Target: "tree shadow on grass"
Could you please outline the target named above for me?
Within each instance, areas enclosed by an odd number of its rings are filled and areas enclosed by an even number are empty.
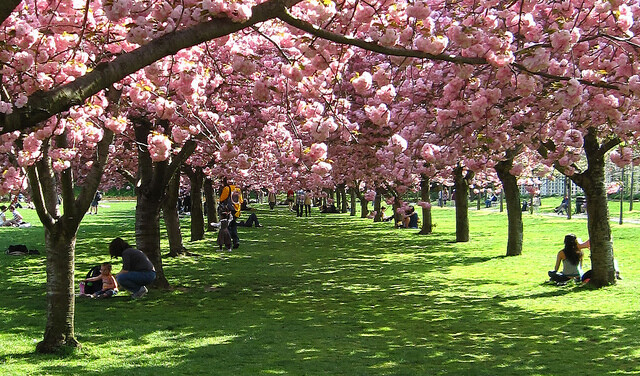
[[[279,373],[283,374],[332,375],[373,374],[377,375],[460,374],[470,375],[575,374],[577,366],[567,360],[567,353],[579,354],[579,369],[590,374],[607,375],[638,372],[635,338],[640,334],[635,313],[608,314],[580,303],[583,291],[577,287],[535,286],[528,290],[495,274],[474,278],[458,278],[454,272],[457,268],[494,266],[482,263],[499,263],[510,259],[477,253],[462,245],[438,243],[443,236],[413,238],[406,234],[386,234],[387,230],[365,229],[371,224],[354,222],[355,229],[339,235],[331,230],[342,223],[340,216],[303,221],[266,215],[261,216],[265,229],[241,229],[242,248],[226,255],[206,251],[213,237],[193,244],[202,257],[165,260],[166,273],[178,289],[170,291],[151,291],[142,301],[132,301],[125,296],[106,301],[88,300],[76,303],[76,330],[86,349],[62,362],[51,362],[56,357],[5,351],[2,359],[12,358],[39,364],[43,374],[62,375],[99,372],[123,375],[203,374],[232,375]],[[34,308],[9,301],[3,328],[19,325],[20,315]],[[113,348],[113,342],[118,343],[116,354],[100,354],[100,348]],[[576,302],[570,311],[555,308],[564,301]],[[21,285],[19,292],[33,298],[39,295]],[[33,334],[33,322],[16,334]],[[278,226],[269,227],[269,220],[278,221]]]

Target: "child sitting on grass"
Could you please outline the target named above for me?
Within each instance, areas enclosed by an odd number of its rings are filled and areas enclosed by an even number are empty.
[[[111,273],[112,269],[112,265],[108,262],[104,262],[101,266],[101,272],[98,276],[85,279],[84,282],[88,282],[102,280],[102,289],[98,291],[91,295],[89,294],[83,294],[83,296],[94,298],[107,298],[116,295],[118,292],[118,287],[117,282],[115,278]]]

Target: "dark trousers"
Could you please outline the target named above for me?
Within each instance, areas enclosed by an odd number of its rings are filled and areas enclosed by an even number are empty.
[[[303,216],[303,206],[305,205],[298,203],[300,204],[296,204],[296,210],[298,218]]]
[[[311,206],[310,204],[308,205],[304,205],[304,208],[305,216],[309,216],[311,212]]]
[[[239,245],[239,239],[237,229],[238,224],[237,224],[235,216],[234,219],[229,223],[229,227],[228,227],[230,235],[231,235],[232,242],[234,246]]]
[[[247,227],[252,227],[255,223],[255,227],[259,227],[260,225],[256,214],[255,213],[251,213],[248,218],[246,222],[245,221],[241,221],[237,224],[240,226]]]

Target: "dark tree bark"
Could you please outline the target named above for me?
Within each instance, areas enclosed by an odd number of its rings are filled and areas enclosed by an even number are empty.
[[[373,207],[374,205],[374,212],[376,213],[374,217],[374,222],[381,222],[383,219],[384,214],[381,209],[382,207],[382,190],[376,189],[377,192],[375,197]]]
[[[181,232],[180,222],[178,212],[178,201],[180,181],[180,172],[178,169],[170,181],[167,190],[167,195],[162,207],[163,216],[169,242],[169,257],[176,257],[181,254],[184,254],[186,250],[183,244],[183,240]]]
[[[457,166],[454,170],[455,203],[456,207],[456,242],[468,242],[470,238],[469,229],[468,206],[469,208],[469,182],[473,177],[474,173],[472,171],[468,171],[465,176],[462,166]]]
[[[0,2],[0,24],[1,24],[5,21],[21,2],[21,0],[4,0]]]
[[[571,175],[571,180],[584,190],[587,204],[588,226],[593,275],[590,283],[597,287],[612,285],[616,283],[615,275],[613,245],[611,237],[610,218],[608,208],[605,183],[605,153],[619,143],[618,139],[600,145],[594,130],[590,129],[584,137],[584,149],[587,157],[588,169],[582,173]]]
[[[355,209],[356,201],[356,196],[355,191],[356,189],[352,187],[349,188],[350,200],[350,216],[355,216],[356,214],[356,207]]]
[[[430,187],[430,178],[425,175],[421,175],[421,201],[429,203],[429,208],[422,208],[422,217],[423,221],[421,231],[418,233],[424,235],[432,233],[433,229],[433,225],[431,212]]]
[[[109,62],[97,65],[87,73],[71,82],[48,91],[39,91],[29,96],[27,104],[9,114],[0,114],[0,134],[8,133],[18,130],[25,130],[47,119],[56,114],[66,111],[74,105],[83,105],[86,99],[107,88],[133,73],[165,57],[173,55],[182,49],[198,45],[211,40],[231,34],[268,20],[273,19],[282,14],[287,7],[293,6],[301,0],[270,0],[252,7],[251,17],[243,22],[237,22],[225,17],[219,17],[207,22],[199,23],[191,27],[163,35],[132,51],[118,56]],[[15,0],[2,0],[0,4],[0,17],[8,17],[13,9],[20,3]]]
[[[166,197],[167,188],[172,176],[180,166],[195,149],[195,142],[191,140],[184,145],[178,155],[169,160],[158,162],[153,162],[146,146],[147,136],[151,129],[151,124],[144,118],[131,119],[136,123],[135,132],[138,154],[138,169],[136,178],[126,171],[121,171],[129,180],[135,183],[137,199],[135,232],[137,248],[144,252],[153,264],[156,270],[156,279],[152,287],[161,288],[168,288],[169,284],[164,273],[160,245],[160,228],[159,224],[160,210]],[[170,127],[166,126],[165,132],[170,132]]]
[[[207,216],[207,231],[213,231],[216,229],[211,225],[218,222],[217,211],[217,206],[215,200],[215,193],[213,187],[211,178],[206,178],[204,182],[203,190],[204,190],[205,201]]]
[[[522,213],[520,205],[521,197],[517,182],[517,178],[509,172],[513,166],[513,160],[517,152],[507,152],[507,158],[497,163],[495,169],[503,187],[504,195],[506,198],[507,205],[508,227],[507,256],[516,256],[522,254],[523,238],[523,230]]]
[[[402,224],[402,220],[403,218],[399,212],[400,206],[401,208],[400,198],[396,196],[394,196],[394,198],[392,208],[393,208],[394,224],[397,226],[399,223]]]
[[[341,196],[341,204],[340,208],[342,213],[347,213],[348,209],[348,204],[346,196],[346,187],[345,183],[340,185],[340,190],[338,191],[338,195]]]
[[[368,205],[369,201],[365,199],[363,192],[359,192],[361,191],[357,188],[359,185],[358,181],[354,186],[355,186],[352,191],[355,196],[359,199],[361,212],[360,214],[360,218],[367,218],[369,214]]]
[[[186,173],[190,180],[191,184],[191,188],[190,192],[191,196],[191,241],[196,241],[204,239],[204,234],[205,230],[204,223],[204,215],[202,197],[202,193],[204,176],[203,167],[194,167],[192,168],[185,168]]]
[[[36,351],[42,353],[53,353],[64,347],[80,347],[79,343],[75,337],[75,327],[74,318],[75,314],[74,281],[75,245],[78,228],[94,197],[100,183],[108,153],[109,146],[113,140],[113,132],[105,128],[103,139],[97,144],[94,162],[86,177],[77,197],[74,192],[74,179],[71,169],[62,171],[57,180],[48,153],[48,140],[42,148],[43,154],[42,159],[26,169],[33,203],[45,231],[46,261],[47,320],[43,340],[37,344]],[[117,112],[117,106],[120,95],[119,91],[111,89],[107,94],[110,104],[106,111],[113,114]],[[56,147],[68,147],[65,133],[56,138]],[[60,189],[64,211],[62,215],[58,202],[58,191]]]

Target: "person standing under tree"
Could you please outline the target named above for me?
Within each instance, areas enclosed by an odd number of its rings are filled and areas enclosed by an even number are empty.
[[[92,202],[91,203],[90,210],[89,214],[98,214],[98,208],[99,202],[102,198],[102,193],[99,191],[97,191]]]
[[[313,199],[312,195],[310,190],[307,190],[305,194],[304,203],[304,208],[305,216],[309,216],[311,212],[311,206]]]
[[[303,216],[303,212],[305,200],[305,193],[303,189],[299,189],[296,193],[296,200],[295,204],[296,208],[296,213],[298,217],[302,217]]]
[[[275,210],[274,209],[276,205],[277,198],[276,193],[274,190],[270,190],[268,194],[268,200],[269,206],[271,210]]]
[[[234,249],[240,247],[239,238],[237,230],[238,225],[237,220],[241,213],[241,208],[243,200],[241,190],[226,178],[223,178],[223,182],[224,186],[221,191],[219,199],[219,209],[221,213],[230,212],[233,218],[228,227],[232,240]]]

